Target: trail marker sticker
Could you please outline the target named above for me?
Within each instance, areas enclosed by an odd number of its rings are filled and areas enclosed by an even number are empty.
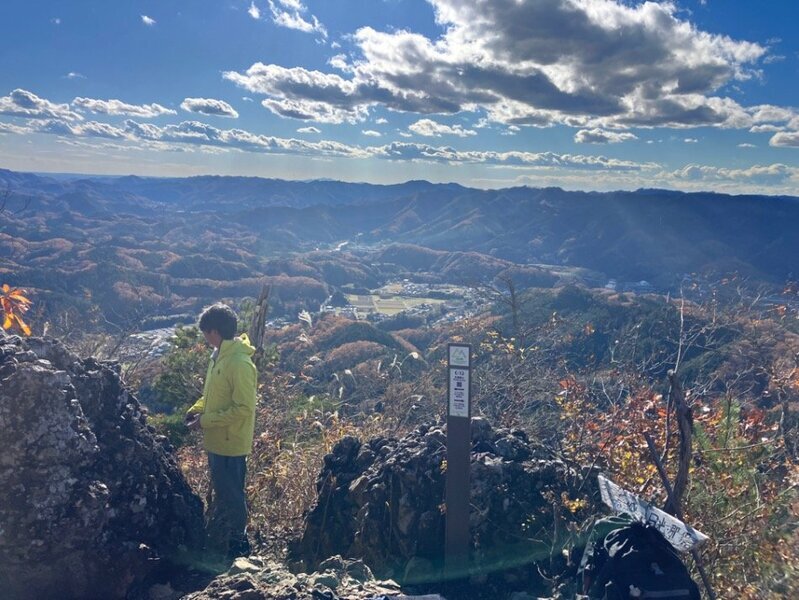
[[[449,367],[459,367],[470,368],[470,345],[463,345],[449,344]]]
[[[599,474],[598,479],[601,496],[604,503],[614,511],[628,513],[643,523],[653,526],[658,529],[674,548],[681,552],[687,552],[704,544],[709,538],[702,533],[669,514],[653,506],[632,493],[622,488]]]

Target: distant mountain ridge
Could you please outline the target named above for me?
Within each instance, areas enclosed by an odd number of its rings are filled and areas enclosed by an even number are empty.
[[[663,286],[673,285],[685,273],[708,271],[723,273],[736,271],[756,279],[778,282],[795,275],[795,258],[799,253],[799,237],[794,233],[799,222],[799,197],[744,196],[645,189],[629,192],[573,192],[555,188],[512,188],[497,190],[476,190],[457,185],[413,181],[392,186],[326,181],[288,181],[247,177],[200,176],[187,178],[97,177],[62,180],[0,169],[0,189],[10,189],[12,197],[28,198],[30,213],[62,215],[51,221],[52,235],[58,237],[59,220],[92,219],[92,228],[119,230],[126,214],[135,215],[159,229],[195,237],[224,223],[258,239],[264,251],[308,249],[349,239],[370,246],[403,243],[450,251],[472,251],[519,263],[583,267],[625,280],[649,279]]]

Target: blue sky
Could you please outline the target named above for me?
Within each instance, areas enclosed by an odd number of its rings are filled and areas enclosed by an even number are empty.
[[[170,0],[132,2],[31,0],[0,5],[0,167],[29,171],[156,175],[229,174],[297,179],[326,178],[383,183],[420,179],[492,188],[523,185],[606,190],[644,187],[799,195],[799,42],[794,32],[799,19],[798,1],[698,0],[655,2],[596,0]]]

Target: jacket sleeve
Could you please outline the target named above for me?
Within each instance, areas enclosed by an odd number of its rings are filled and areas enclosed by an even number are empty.
[[[206,397],[202,396],[187,410],[187,414],[198,413],[203,413],[205,409],[205,398]]]
[[[250,360],[232,363],[230,373],[233,388],[232,397],[232,402],[229,408],[214,412],[204,412],[200,420],[200,424],[203,429],[218,427],[225,427],[243,419],[254,412],[256,401],[257,375],[255,366]]]

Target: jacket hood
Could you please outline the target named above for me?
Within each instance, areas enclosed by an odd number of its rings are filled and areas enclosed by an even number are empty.
[[[255,352],[256,348],[251,343],[246,333],[245,333],[231,340],[223,340],[220,349],[219,354],[245,354],[248,356],[252,356]]]

